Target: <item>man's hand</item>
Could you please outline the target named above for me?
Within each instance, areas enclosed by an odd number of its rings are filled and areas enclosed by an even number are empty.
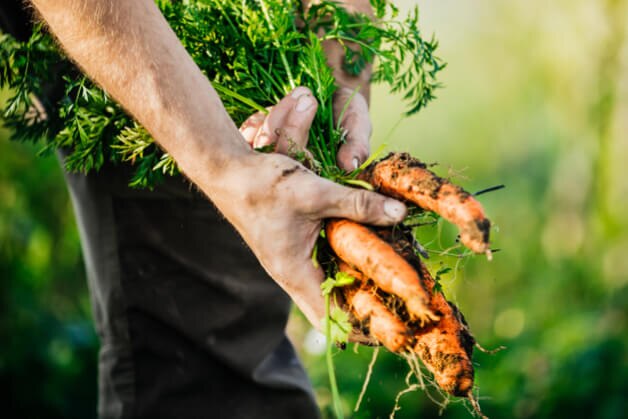
[[[372,128],[368,111],[368,102],[370,98],[370,80],[373,66],[369,63],[358,75],[352,75],[344,71],[345,47],[354,47],[349,41],[342,45],[336,40],[325,40],[323,44],[328,64],[332,68],[338,89],[334,96],[334,117],[346,134],[346,142],[338,151],[337,160],[338,166],[347,171],[352,171],[364,162],[370,154],[370,138]],[[373,17],[373,11],[369,0],[340,0],[339,3],[350,12],[361,13]],[[310,0],[302,0],[304,7],[308,7]]]
[[[311,92],[303,87],[298,87],[291,94],[269,110],[268,114],[257,112],[250,116],[240,127],[240,131],[249,145],[256,149],[268,146],[274,145],[274,151],[293,157],[302,154],[308,159],[311,155],[306,149],[309,129],[317,109],[317,103]],[[340,147],[337,158],[339,167],[349,172],[356,168],[367,159],[370,153],[369,143],[371,132],[371,126],[366,99],[360,93],[345,87],[340,87],[334,97],[334,115],[337,122],[341,117],[340,126],[345,132],[346,142]]]
[[[309,130],[317,110],[318,105],[310,90],[304,87],[298,87],[273,107],[268,108],[268,114],[257,112],[251,115],[240,127],[240,131],[247,143],[254,149],[258,149],[270,146],[277,152],[294,158],[303,153],[309,157],[310,153],[306,150]]]
[[[312,265],[311,252],[320,230],[322,218],[345,217],[360,222],[382,225],[399,223],[405,215],[405,205],[372,192],[347,188],[320,178],[292,159],[284,155],[259,153],[251,149],[228,115],[214,90],[178,40],[152,0],[138,0],[116,3],[114,8],[108,0],[32,0],[36,7],[67,52],[95,82],[99,84],[140,122],[176,161],[181,169],[215,204],[236,228],[270,275],[287,291],[313,324],[318,327],[323,316],[323,300],[319,287],[324,274]],[[299,98],[289,96],[285,101],[288,114],[278,118],[280,125],[267,131],[300,144],[306,144],[309,121],[297,109]]]
[[[360,222],[379,225],[386,225],[401,221],[405,215],[405,208],[401,203],[371,192],[344,187],[319,177],[294,160],[279,154],[255,153],[237,177],[225,179],[225,190],[215,202],[240,232],[267,271],[290,296],[313,324],[318,328],[324,315],[324,302],[320,288],[324,275],[322,270],[314,266],[311,259],[313,247],[319,235],[323,219],[333,217],[349,218]],[[304,149],[307,144],[309,128],[316,112],[317,104],[310,91],[301,86],[270,109],[269,115],[258,113],[253,115],[239,128],[246,142],[256,147],[277,143],[277,150],[286,154],[291,146]],[[245,200],[233,200],[238,195],[246,196]]]

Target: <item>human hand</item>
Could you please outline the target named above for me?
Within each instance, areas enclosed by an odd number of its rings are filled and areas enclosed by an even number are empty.
[[[308,88],[298,87],[274,106],[267,108],[268,113],[258,112],[254,113],[241,125],[239,129],[244,139],[252,148],[257,149],[272,146],[274,151],[297,159],[302,162],[311,158],[311,153],[306,149],[308,140],[308,133],[318,107],[318,103]]]
[[[240,127],[240,131],[249,145],[254,148],[259,148],[275,144],[275,151],[293,158],[300,153],[304,153],[306,160],[312,157],[307,150],[307,134],[317,109],[317,104],[311,92],[303,87],[298,87],[294,92],[276,105],[270,108],[268,114],[257,112],[250,116]],[[370,142],[372,127],[369,115],[368,104],[362,94],[346,87],[340,87],[334,96],[334,117],[337,121],[341,118],[339,126],[345,131],[346,142],[338,150],[337,162],[339,167],[349,172],[357,168],[370,156]],[[297,143],[294,138],[304,142]],[[295,131],[301,131],[295,136]],[[296,110],[298,106],[300,111]]]
[[[313,265],[311,256],[324,219],[335,217],[351,219],[362,223],[378,225],[390,225],[400,222],[406,214],[405,206],[397,201],[369,191],[344,187],[318,176],[293,159],[280,154],[252,152],[229,163],[230,168],[221,180],[219,189],[213,184],[213,201],[240,233],[271,277],[285,290],[314,326],[319,327],[325,312],[320,286],[324,278],[322,269]],[[262,119],[259,115],[249,119],[240,129],[245,141],[255,147],[276,143],[280,152],[290,141],[303,149],[307,143],[308,131],[316,109],[316,102],[307,89],[298,88],[274,107],[268,116]]]
[[[275,151],[293,158],[301,153],[305,155],[306,160],[312,157],[306,149],[308,138],[307,134],[317,109],[317,103],[309,90],[303,87],[298,87],[289,95],[273,107],[268,108],[269,113],[257,112],[251,115],[239,128],[249,146],[256,149],[275,144]],[[367,159],[370,153],[370,138],[372,130],[366,99],[362,94],[346,87],[340,87],[334,96],[333,104],[335,121],[340,120],[340,126],[345,132],[346,141],[338,150],[337,161],[339,167],[349,172],[354,170]]]

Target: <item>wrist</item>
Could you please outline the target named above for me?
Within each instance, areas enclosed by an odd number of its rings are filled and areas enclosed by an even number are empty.
[[[237,129],[227,126],[220,129],[207,127],[206,124],[199,124],[190,131],[182,129],[180,135],[182,139],[186,142],[186,146],[178,148],[177,156],[173,155],[183,173],[195,184],[213,201],[217,202],[222,194],[229,194],[229,189],[239,182],[243,181],[242,172],[256,162],[257,153],[245,142]]]
[[[244,232],[246,225],[255,214],[266,211],[265,207],[278,205],[277,194],[287,192],[278,186],[295,172],[295,167],[303,166],[286,156],[273,153],[262,153],[250,150],[227,161],[219,178],[214,178],[210,176],[203,176],[201,180],[197,181],[197,185],[203,190],[230,223],[242,234],[247,243],[249,239]]]

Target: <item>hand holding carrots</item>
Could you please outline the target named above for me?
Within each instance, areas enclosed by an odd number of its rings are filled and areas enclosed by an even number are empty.
[[[414,250],[411,240],[403,230],[377,227],[402,222],[406,210],[396,202],[371,192],[343,187],[320,178],[295,161],[280,154],[261,154],[257,156],[265,161],[256,177],[263,184],[271,183],[271,188],[259,188],[261,209],[254,209],[260,229],[252,229],[254,235],[243,235],[269,273],[290,295],[316,328],[324,314],[322,297],[319,286],[323,278],[323,272],[311,264],[311,253],[324,219],[328,219],[326,223],[326,237],[333,252],[337,269],[356,278],[355,283],[342,289],[340,303],[344,298],[345,308],[353,314],[354,329],[350,339],[360,342],[378,343],[397,353],[418,354],[443,390],[457,396],[468,396],[472,401],[473,371],[471,356],[475,342],[459,310],[435,289],[435,282]],[[462,242],[475,252],[490,255],[488,237],[490,224],[478,202],[464,190],[435,175],[422,163],[406,154],[392,154],[370,166],[361,174],[361,178],[383,193],[438,213],[459,227]],[[309,127],[316,111],[316,102],[307,89],[298,88],[272,108],[267,116],[260,113],[251,116],[240,129],[246,142],[255,148],[275,144],[279,153],[290,154],[291,146],[305,151]],[[356,158],[354,153],[363,146],[363,139],[346,145],[347,155]]]
[[[320,327],[320,321],[324,316],[324,301],[320,291],[320,285],[324,277],[323,270],[312,265],[311,256],[324,219],[340,217],[371,225],[390,225],[400,222],[406,215],[405,206],[398,201],[370,191],[347,188],[318,176],[296,161],[278,153],[252,153],[246,158],[228,163],[235,167],[221,179],[223,192],[214,196],[222,198],[216,204],[237,229],[271,277],[288,293],[314,326]],[[316,109],[316,102],[307,89],[298,88],[273,107],[267,116],[254,115],[239,129],[245,141],[255,147],[276,143],[278,151],[287,153],[291,143],[303,148],[307,143],[307,133]]]

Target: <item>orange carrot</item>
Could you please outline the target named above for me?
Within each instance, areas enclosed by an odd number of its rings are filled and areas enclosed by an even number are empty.
[[[458,226],[460,233],[460,239],[463,244],[476,253],[486,253],[490,258],[489,241],[490,222],[486,217],[482,207],[476,199],[463,189],[436,175],[428,169],[425,164],[405,153],[391,153],[390,155],[368,167],[361,175],[361,179],[370,183],[380,192],[386,195],[411,202],[424,209],[434,211],[447,220]]]
[[[462,315],[456,306],[446,300],[443,294],[435,290],[436,283],[415,252],[411,238],[401,229],[366,227],[351,221],[334,219],[327,222],[326,235],[329,243],[336,256],[339,269],[357,278],[358,282],[342,290],[349,308],[357,319],[367,325],[369,335],[395,353],[416,353],[442,389],[455,396],[466,396],[475,403],[471,390],[474,382],[474,371],[471,359],[475,342]],[[370,183],[381,193],[413,203],[424,209],[436,212],[459,228],[461,242],[475,253],[486,253],[490,258],[489,239],[490,222],[486,217],[480,204],[468,192],[429,171],[426,165],[404,153],[393,154],[371,165],[359,177]]]
[[[472,388],[474,379],[474,371],[471,359],[473,348],[475,341],[470,333],[462,315],[455,305],[448,303],[442,293],[438,292],[433,294],[432,305],[441,316],[438,323],[416,331],[414,336],[416,340],[414,350],[420,357],[428,369],[432,372],[437,383],[442,389],[455,396],[467,396]],[[426,285],[433,289],[435,282],[423,264],[421,264],[421,276]]]
[[[394,235],[390,229],[379,229],[378,236],[391,243],[396,252],[406,260],[419,273],[422,283],[431,295],[430,306],[436,314],[440,315],[438,322],[414,330],[414,349],[442,389],[455,396],[470,396],[470,391],[473,385],[474,371],[471,359],[475,341],[462,315],[455,305],[447,301],[442,293],[433,291],[436,283],[426,267],[415,253],[410,240],[400,234]]]
[[[432,373],[437,384],[445,391],[456,396],[466,396],[473,400],[471,393],[474,379],[474,371],[471,358],[475,341],[468,328],[464,318],[455,305],[447,301],[443,294],[434,290],[436,283],[425,266],[413,251],[411,242],[403,233],[395,233],[390,229],[377,229],[375,235],[392,248],[396,255],[402,258],[419,277],[421,282],[430,295],[429,306],[439,317],[437,321],[424,325],[418,325],[404,313],[391,312],[382,301],[383,298],[396,299],[395,295],[385,295],[383,289],[377,289],[373,284],[378,283],[374,279],[351,267],[342,261],[338,261],[338,268],[359,280],[353,286],[343,288],[343,293],[350,309],[359,320],[369,320],[369,334],[393,352],[416,352],[428,370]]]
[[[405,348],[409,340],[409,334],[406,325],[394,314],[388,310],[376,293],[375,289],[367,285],[366,278],[362,273],[357,271],[344,262],[339,262],[339,270],[348,274],[357,279],[357,283],[351,286],[343,288],[343,294],[346,302],[349,307],[358,320],[367,324],[369,334],[388,349],[392,352],[396,353]]]
[[[390,294],[396,295],[405,303],[407,310],[413,318],[417,318],[421,325],[439,319],[429,308],[430,295],[422,285],[418,274],[392,247],[381,239],[372,231],[368,228],[352,221],[341,219],[333,219],[326,222],[326,236],[331,247],[339,258],[354,267],[374,281],[375,285]]]

